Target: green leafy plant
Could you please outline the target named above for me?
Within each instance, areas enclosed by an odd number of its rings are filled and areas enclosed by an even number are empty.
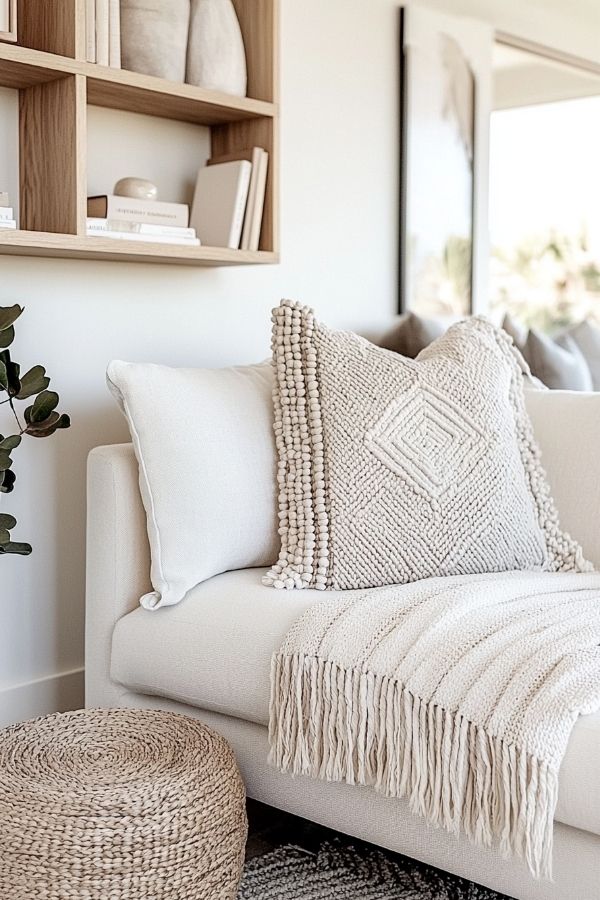
[[[17,424],[18,432],[5,437],[0,433],[0,494],[7,494],[13,491],[16,479],[13,469],[12,453],[21,443],[23,435],[41,438],[50,436],[60,429],[70,427],[70,416],[56,412],[59,401],[59,394],[48,390],[50,379],[42,365],[35,366],[24,374],[20,375],[20,365],[12,360],[9,349],[15,337],[14,324],[24,310],[20,305],[8,307],[0,307],[0,405],[8,404]],[[0,512],[0,554],[11,554],[28,555],[32,549],[29,544],[12,541],[10,533],[16,525],[16,519],[12,515]],[[22,422],[17,411],[17,401],[32,401],[24,410]]]

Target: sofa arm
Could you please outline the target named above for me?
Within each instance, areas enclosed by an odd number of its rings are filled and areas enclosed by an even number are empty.
[[[600,392],[592,393],[551,390],[526,390],[526,404],[542,454],[542,460],[559,513],[561,527],[582,544],[585,556],[600,570]]]
[[[150,553],[146,528],[146,519],[138,485],[138,468],[131,443],[94,448],[88,457],[88,475],[86,609],[86,706],[108,706],[116,704],[121,689],[110,680],[110,660],[112,636],[115,624],[122,617],[137,607],[140,596],[150,590]]]

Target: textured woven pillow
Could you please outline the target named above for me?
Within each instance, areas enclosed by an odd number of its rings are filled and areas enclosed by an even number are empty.
[[[588,569],[579,545],[561,531],[524,404],[522,374],[509,338],[481,317],[456,324],[412,361],[373,345],[355,334],[331,331],[315,321],[312,311],[286,300],[274,312],[273,345],[275,372],[274,401],[278,472],[281,549],[279,560],[263,580],[278,588],[304,587],[350,589],[409,582],[432,576],[533,569],[569,571]]]

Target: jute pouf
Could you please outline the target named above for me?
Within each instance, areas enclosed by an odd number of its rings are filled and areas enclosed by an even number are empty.
[[[244,787],[231,749],[219,735],[196,720],[166,712],[127,710],[83,710],[41,718],[0,731],[0,899],[5,900],[198,900],[228,900],[235,897],[242,869],[247,831]]]

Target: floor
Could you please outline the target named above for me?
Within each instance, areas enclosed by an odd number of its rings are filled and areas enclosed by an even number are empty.
[[[328,842],[335,838],[352,843],[355,847],[360,845],[369,846],[354,838],[351,839],[334,831],[252,800],[247,800],[249,831],[246,852],[246,862],[287,844],[292,844],[310,851],[316,851],[322,843]],[[389,851],[383,851],[392,859],[401,859],[400,855]],[[511,900],[508,896],[505,900]]]
[[[284,812],[275,809],[253,800],[248,800],[249,835],[246,850],[246,861],[287,844],[294,844],[308,850],[314,850],[324,841],[338,834],[331,830]]]

